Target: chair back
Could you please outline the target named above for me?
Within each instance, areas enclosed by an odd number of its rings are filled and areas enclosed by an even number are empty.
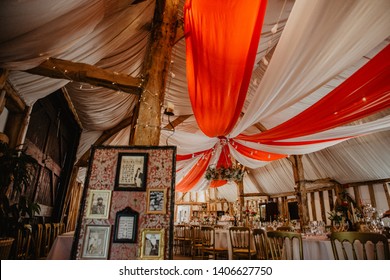
[[[362,232],[333,232],[331,235],[331,240],[332,248],[335,260],[339,260],[341,256],[346,260],[350,259],[357,260],[368,260],[372,259],[374,260],[383,259],[388,260],[390,259],[389,246],[389,242],[386,236],[378,233]]]
[[[232,250],[233,257],[237,257],[247,259],[251,259],[254,254],[256,254],[255,248],[251,248],[251,231],[249,227],[239,226],[234,226],[229,228],[229,234],[231,242]]]
[[[175,238],[180,239],[184,239],[185,237],[186,230],[186,226],[184,225],[175,225],[174,230],[174,234]]]
[[[5,239],[1,239],[0,242],[0,260],[8,260],[9,258],[12,246],[15,239],[13,238],[7,238]]]
[[[215,231],[214,227],[208,226],[202,226],[200,230],[201,232],[202,247],[205,248],[215,248]]]
[[[272,259],[276,260],[280,260],[284,259],[289,260],[297,259],[304,260],[303,251],[303,247],[302,238],[300,234],[295,232],[279,231],[268,231],[267,234],[269,249]]]
[[[290,226],[279,226],[281,227],[277,227],[276,230],[279,231],[286,231],[293,232],[295,231],[294,227]]]
[[[65,223],[63,222],[62,221],[59,225],[59,235],[60,235],[64,233],[65,233],[66,227]]]
[[[45,223],[43,227],[43,241],[42,243],[43,255],[45,258],[48,254],[50,250],[52,242],[51,240],[52,234],[51,235],[52,227],[50,223]]]
[[[32,241],[34,249],[34,255],[35,259],[39,259],[41,256],[42,249],[43,235],[43,224],[37,224],[33,226],[33,232]]]
[[[201,258],[202,240],[201,233],[201,229],[199,225],[192,225],[191,227],[192,235],[191,246],[191,251],[192,259]]]
[[[201,231],[201,227],[198,225],[193,225],[191,226],[192,236],[192,243],[195,244],[201,244],[202,242]]]
[[[57,237],[60,233],[60,223],[53,223],[52,225],[52,229],[51,244],[52,245]]]
[[[268,260],[269,258],[268,247],[267,243],[268,243],[266,232],[265,230],[260,228],[255,228],[257,229],[253,229],[253,235],[256,251],[257,255],[257,259],[262,260]]]
[[[23,227],[19,229],[17,234],[16,253],[16,258],[22,260],[28,259],[31,257],[30,254],[30,250],[32,234],[32,226],[30,225],[24,225]]]

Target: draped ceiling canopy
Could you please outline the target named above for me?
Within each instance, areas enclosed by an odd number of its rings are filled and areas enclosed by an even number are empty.
[[[304,155],[305,176],[308,180],[331,178],[343,183],[390,178],[390,46],[390,2],[386,0],[367,1],[309,0],[214,0],[181,0],[179,6],[179,16],[183,19],[185,37],[173,46],[164,103],[174,105],[174,118],[182,117],[183,121],[172,129],[161,129],[160,145],[177,145],[176,191],[202,191],[210,186],[203,174],[208,167],[233,161],[245,166],[249,172],[243,177],[246,191],[273,194],[292,191],[294,187],[291,165],[286,158],[290,155]],[[9,80],[28,105],[60,88],[67,92],[74,106],[83,128],[78,154],[79,158],[103,132],[114,127],[131,115],[138,100],[137,96],[110,89],[97,87],[65,79],[54,79],[30,74],[24,71],[37,66],[50,57],[95,65],[113,72],[139,76],[148,42],[155,4],[152,0],[139,1],[105,0],[51,1],[47,0],[7,1],[0,3],[0,67],[11,70]],[[106,141],[106,145],[127,145],[129,141],[129,126]],[[230,197],[237,190],[229,183],[220,187],[220,193]],[[163,128],[173,120],[162,113]]]

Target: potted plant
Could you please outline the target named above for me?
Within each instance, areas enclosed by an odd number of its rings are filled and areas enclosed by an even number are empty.
[[[8,143],[0,141],[0,224],[0,233],[1,237],[15,236],[18,228],[24,224],[24,218],[32,218],[35,214],[40,212],[40,208],[38,204],[31,201],[27,198],[26,193],[27,188],[30,186],[37,166],[37,162],[32,156],[28,155],[23,147],[10,148]]]

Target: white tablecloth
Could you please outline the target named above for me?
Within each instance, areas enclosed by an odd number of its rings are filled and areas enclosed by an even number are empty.
[[[69,260],[71,257],[71,252],[73,241],[74,235],[74,231],[71,231],[58,236],[53,243],[53,244],[47,257],[48,260]]]
[[[303,237],[302,241],[303,245],[303,249],[304,259],[307,260],[334,260],[332,248],[330,240],[325,236],[306,236],[308,237]]]

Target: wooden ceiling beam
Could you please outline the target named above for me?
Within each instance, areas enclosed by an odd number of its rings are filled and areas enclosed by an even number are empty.
[[[172,130],[182,123],[190,117],[193,115],[182,115],[180,116],[179,116],[174,120],[168,124],[163,127],[163,129],[170,130]]]
[[[88,64],[69,61],[53,58],[49,58],[40,65],[31,69],[25,71],[29,73],[52,78],[63,79],[85,83],[128,93],[140,95],[142,90],[143,79],[130,76],[129,75],[110,71]]]
[[[267,128],[260,123],[255,123],[254,126],[262,132],[267,131]]]

